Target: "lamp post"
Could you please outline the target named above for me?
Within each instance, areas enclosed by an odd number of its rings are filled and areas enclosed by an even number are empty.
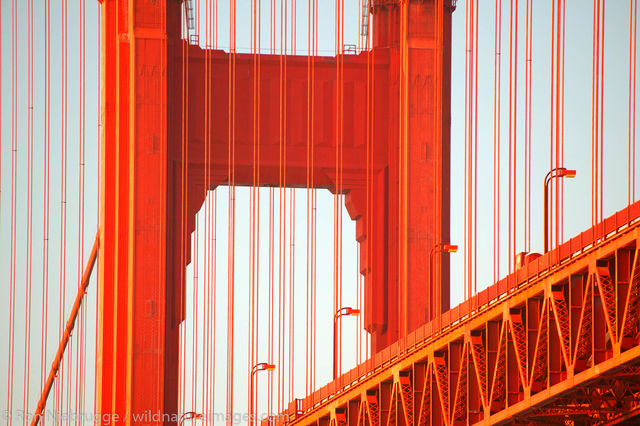
[[[267,363],[259,363],[253,366],[250,373],[250,393],[249,410],[250,424],[255,424],[254,411],[254,391],[253,387],[254,379],[254,375],[259,371],[272,371],[276,368],[274,364]]]
[[[433,283],[434,281],[434,276],[433,272],[434,266],[434,255],[438,253],[456,253],[459,246],[445,243],[438,243],[430,250],[429,261],[429,267],[430,265],[429,274],[429,288],[434,289]],[[438,298],[440,296],[436,295],[436,297],[431,297],[434,303],[436,308],[440,305]],[[435,318],[435,311],[431,313]],[[437,308],[433,310],[438,310]],[[430,297],[433,295],[429,295]]]
[[[202,414],[194,412],[195,411],[191,411],[189,412],[185,412],[185,413],[181,415],[178,425],[181,426],[183,425],[185,420],[189,420],[200,419],[202,418]]]
[[[360,314],[360,310],[349,307],[343,307],[337,311],[334,315],[333,328],[333,380],[337,379],[337,345],[338,341],[337,334],[337,322],[339,318],[346,315],[357,316]]]
[[[548,196],[548,186],[553,178],[561,178],[565,177],[570,178],[574,178],[576,175],[576,170],[572,170],[563,167],[559,168],[555,168],[551,170],[546,174],[544,182],[544,253],[548,252],[548,248],[549,242],[548,243],[549,233],[549,219]]]

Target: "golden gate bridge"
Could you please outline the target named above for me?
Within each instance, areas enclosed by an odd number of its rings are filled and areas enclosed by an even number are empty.
[[[638,237],[640,206],[635,197],[637,2],[551,0],[543,6],[532,1],[370,0],[323,2],[316,0],[112,0],[51,3],[4,1],[0,4],[1,48],[0,242],[7,337],[2,380],[7,424],[303,424],[307,425],[548,424],[632,424],[640,414],[640,274]],[[591,176],[582,199],[591,199],[590,222],[585,204],[576,206],[568,178]],[[355,229],[355,259],[343,242],[343,229]],[[590,55],[577,58],[571,31],[590,35],[578,43]],[[462,273],[452,274],[450,255],[460,249]],[[586,223],[581,233],[565,237],[566,222]],[[571,132],[589,134],[590,140],[571,145]],[[492,277],[492,286],[478,288],[478,272]],[[565,73],[586,57],[592,69]],[[329,54],[321,49],[331,31],[334,48]],[[451,283],[464,300],[452,307]],[[591,169],[572,168],[587,158]],[[588,111],[577,122],[573,112]]]

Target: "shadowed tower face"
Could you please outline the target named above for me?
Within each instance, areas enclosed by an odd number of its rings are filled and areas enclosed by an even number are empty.
[[[98,410],[104,413],[177,412],[178,372],[178,329],[184,315],[184,269],[189,260],[189,237],[208,188],[227,184],[325,188],[345,195],[346,207],[355,223],[361,256],[361,272],[365,278],[365,321],[374,354],[433,317],[439,298],[442,311],[449,308],[448,257],[436,257],[434,272],[430,270],[430,252],[439,243],[449,241],[450,69],[451,1],[373,0],[373,50],[357,55],[322,57],[231,54],[188,46],[181,40],[181,0],[102,1],[102,132],[102,183]]]

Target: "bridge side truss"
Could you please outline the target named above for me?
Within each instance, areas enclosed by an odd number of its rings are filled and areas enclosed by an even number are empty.
[[[289,412],[289,423],[310,425],[421,425],[506,424],[609,424],[632,417],[640,412],[640,273],[639,226],[629,228],[571,258],[557,269],[522,283],[515,289],[418,348],[400,354],[386,366],[350,388],[305,411]]]

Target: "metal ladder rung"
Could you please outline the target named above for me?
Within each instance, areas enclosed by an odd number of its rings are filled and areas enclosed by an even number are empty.
[[[369,26],[370,11],[369,6],[369,0],[362,0],[362,11],[361,22],[360,37],[368,44]]]
[[[194,0],[184,0],[184,10],[187,29],[187,37],[189,44],[194,45],[199,45],[199,36],[195,32],[195,19]]]
[[[185,14],[187,22],[187,28],[192,31],[195,27],[195,16],[194,9],[193,0],[184,0]]]

